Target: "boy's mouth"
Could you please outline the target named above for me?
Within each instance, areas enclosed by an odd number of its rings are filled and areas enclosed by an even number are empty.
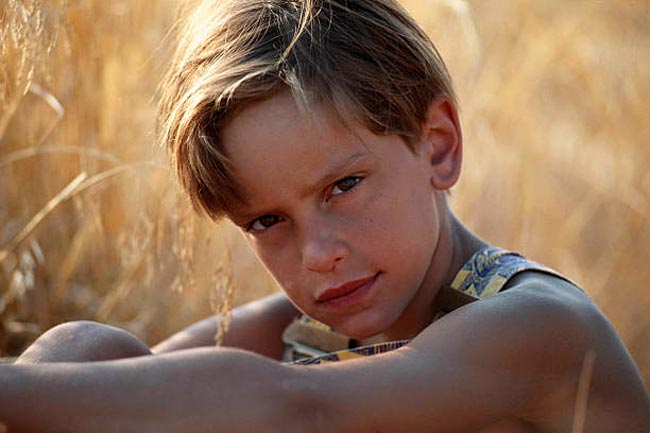
[[[317,297],[317,303],[321,304],[328,303],[338,303],[361,295],[367,291],[374,283],[380,274],[379,272],[371,276],[351,281],[336,287],[328,288]]]

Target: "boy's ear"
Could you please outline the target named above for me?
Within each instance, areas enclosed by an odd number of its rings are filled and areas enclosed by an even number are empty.
[[[459,177],[462,163],[462,135],[457,111],[453,103],[446,97],[438,97],[431,102],[422,126],[421,150],[431,165],[431,185],[438,190],[446,190],[451,188],[457,181]]]

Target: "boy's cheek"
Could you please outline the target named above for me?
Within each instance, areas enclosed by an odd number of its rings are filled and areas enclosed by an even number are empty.
[[[271,274],[284,291],[288,294],[295,293],[299,286],[298,282],[301,274],[299,257],[287,247],[276,249],[258,245],[255,251],[259,259]]]

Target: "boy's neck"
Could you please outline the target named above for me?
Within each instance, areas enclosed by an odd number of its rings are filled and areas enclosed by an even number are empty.
[[[475,252],[488,245],[463,225],[445,205],[441,213],[441,226],[439,242],[431,260],[431,264],[419,291],[395,324],[384,332],[365,340],[357,342],[361,345],[413,338],[431,324],[437,314],[447,308],[438,300],[442,287],[449,287],[459,270]]]

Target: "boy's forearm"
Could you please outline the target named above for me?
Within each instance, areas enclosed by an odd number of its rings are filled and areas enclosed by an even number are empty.
[[[301,380],[294,370],[264,358],[233,350],[198,349],[174,354],[125,360],[93,363],[22,365],[0,365],[0,421],[8,425],[9,431],[24,432],[162,432],[200,432],[301,431],[310,418],[301,407]]]

